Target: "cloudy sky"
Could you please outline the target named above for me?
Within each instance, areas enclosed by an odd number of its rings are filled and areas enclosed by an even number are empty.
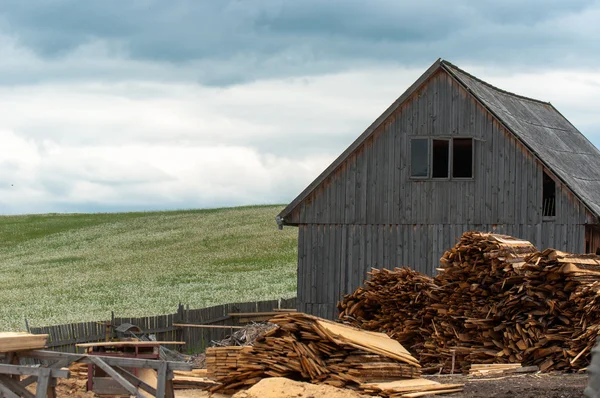
[[[596,145],[600,144],[600,2],[583,0],[424,1],[372,0],[325,1],[321,0],[197,0],[163,1],[1,0],[0,5],[0,214],[118,211],[191,208],[288,202],[300,192],[439,56],[504,89],[551,102]]]

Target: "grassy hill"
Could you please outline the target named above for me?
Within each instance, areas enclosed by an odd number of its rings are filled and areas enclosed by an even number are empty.
[[[110,319],[110,310],[118,316],[155,315],[174,312],[179,301],[194,308],[231,302],[294,297],[296,288],[297,229],[293,228],[276,229],[275,217],[283,206],[255,206],[249,207],[203,210],[135,213],[3,216],[0,220],[0,330],[23,330],[25,316],[32,327],[63,323]]]

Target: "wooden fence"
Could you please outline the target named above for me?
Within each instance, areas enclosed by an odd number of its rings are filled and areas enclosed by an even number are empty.
[[[239,318],[228,316],[232,313],[268,312],[274,309],[283,309],[296,308],[296,298],[229,304],[197,309],[191,309],[187,306],[179,305],[177,312],[171,314],[143,317],[114,317],[110,320],[69,324],[41,327],[29,327],[30,333],[39,334],[48,334],[48,349],[57,351],[74,353],[83,351],[75,346],[80,343],[102,341],[116,336],[115,328],[124,323],[129,323],[137,326],[146,334],[154,334],[157,340],[166,341],[185,341],[182,351],[190,353],[202,352],[211,342],[223,339],[231,333],[231,329],[217,329],[183,328],[172,325],[177,323],[192,324],[240,326]]]

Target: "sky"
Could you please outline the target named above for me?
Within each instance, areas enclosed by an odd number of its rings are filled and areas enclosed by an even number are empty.
[[[442,58],[503,89],[550,102],[599,148],[600,142],[600,1],[574,0],[495,1],[299,0],[191,0],[159,1],[3,0],[0,4],[0,214],[99,212],[184,209],[290,202],[355,139],[438,58]]]

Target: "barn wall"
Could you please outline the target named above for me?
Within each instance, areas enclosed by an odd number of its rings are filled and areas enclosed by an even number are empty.
[[[492,231],[521,237],[535,243],[539,248],[559,247],[572,252],[582,252],[586,226],[562,224],[544,223],[535,225],[446,224],[424,225],[354,225],[332,224],[311,224],[299,226],[298,276],[297,301],[299,310],[330,319],[338,315],[334,305],[345,295],[352,292],[362,284],[371,268],[390,268],[408,266],[418,271],[432,275],[439,266],[439,259],[446,250],[454,245],[459,237],[468,230]]]
[[[286,222],[293,224],[317,223],[346,224],[517,224],[529,225],[542,223],[542,201],[541,194],[543,167],[535,157],[494,119],[481,105],[444,71],[439,71],[378,130],[287,217]],[[411,137],[473,137],[475,141],[475,157],[474,178],[470,180],[415,180],[410,178],[410,141]],[[587,215],[586,208],[558,182],[556,224],[585,224]]]
[[[455,244],[457,238],[466,230],[496,231],[529,240],[539,248],[551,247],[572,252],[583,252],[585,247],[585,223],[591,220],[587,211],[577,198],[557,180],[556,219],[549,221],[542,219],[542,186],[543,166],[514,136],[503,128],[481,105],[444,71],[440,71],[410,98],[311,194],[286,217],[285,222],[299,225],[298,310],[329,318],[335,315],[335,304],[342,296],[360,286],[370,268],[405,266],[433,275],[443,251]],[[410,178],[410,137],[474,137],[474,178],[469,180],[414,180]]]

